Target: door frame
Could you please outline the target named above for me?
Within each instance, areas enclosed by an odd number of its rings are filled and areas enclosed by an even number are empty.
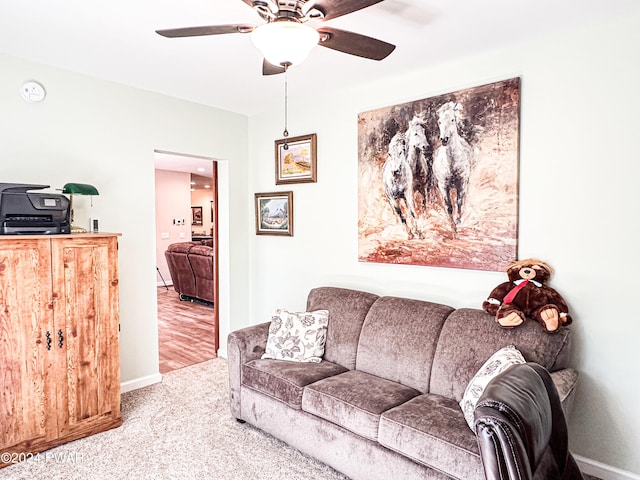
[[[214,290],[213,294],[214,302],[213,309],[214,321],[214,348],[217,356],[220,354],[220,299],[219,283],[220,273],[220,248],[219,201],[220,197],[219,192],[220,187],[219,180],[219,168],[220,161],[215,158],[167,151],[156,149],[153,155],[160,154],[169,155],[178,159],[183,158],[186,160],[200,160],[208,162],[212,162],[212,183],[215,187],[213,190],[213,234],[214,259],[213,265],[214,271]],[[187,170],[175,170],[193,174],[203,175],[200,172]],[[156,199],[153,204],[157,205],[157,198],[158,192],[155,192]],[[157,169],[154,157],[154,174]],[[154,208],[154,225],[157,208]],[[158,242],[156,238],[155,247],[157,253]]]

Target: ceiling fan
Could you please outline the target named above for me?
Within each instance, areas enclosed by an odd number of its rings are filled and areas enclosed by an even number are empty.
[[[318,45],[352,55],[379,61],[387,57],[396,47],[392,44],[364,35],[327,26],[323,26],[321,22],[342,16],[366,8],[384,0],[241,0],[252,7],[266,23],[257,26],[246,24],[233,24],[179,28],[156,30],[158,34],[168,38],[187,37],[236,33],[251,33],[252,42],[264,54],[263,75],[271,75],[285,72],[288,67],[303,61],[314,46]],[[306,23],[320,24],[315,28]]]

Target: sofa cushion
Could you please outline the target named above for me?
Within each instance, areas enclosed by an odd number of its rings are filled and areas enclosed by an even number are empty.
[[[449,314],[453,311],[452,307],[430,302],[397,297],[381,297],[372,305],[366,317],[359,340],[356,365],[358,370],[391,380],[424,392],[428,391],[433,358],[442,326]]]
[[[272,316],[265,352],[262,356],[263,359],[277,359],[290,361],[319,363],[324,353],[329,312],[325,310],[318,310],[311,312],[290,312],[285,309],[275,309]]]
[[[378,438],[378,427],[380,416],[384,411],[399,405],[421,393],[412,388],[359,371],[353,370],[321,380],[307,386],[304,390],[302,398],[302,410],[315,415],[347,429],[357,434],[374,441]]]
[[[453,478],[469,480],[484,480],[484,473],[475,435],[467,426],[459,406],[455,400],[432,394],[423,394],[383,413],[380,420],[378,440],[381,445],[398,452],[420,463],[448,474]]]
[[[307,311],[323,309],[329,310],[329,322],[324,356],[325,360],[339,364],[351,370],[355,368],[357,347],[362,325],[366,315],[374,301],[379,298],[376,294],[366,292],[334,287],[321,287],[310,290],[307,301]]]
[[[242,385],[281,401],[291,407],[300,409],[301,405],[303,390],[305,386],[324,378],[342,373],[346,371],[345,367],[329,362],[323,361],[319,363],[304,363],[265,359],[256,359],[248,362],[242,366]]]
[[[538,363],[550,371],[568,367],[570,332],[568,328],[563,328],[552,334],[547,333],[536,321],[526,321],[521,325],[512,329],[501,328],[492,316],[480,309],[458,309],[448,317],[442,329],[434,357],[429,392],[460,401],[469,382],[487,359],[500,348],[513,344],[522,354],[526,361]]]

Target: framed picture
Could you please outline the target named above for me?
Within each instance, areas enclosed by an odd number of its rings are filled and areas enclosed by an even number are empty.
[[[203,225],[203,210],[201,206],[193,206],[191,207],[192,215],[192,225]]]
[[[276,235],[293,236],[293,192],[289,191],[287,192],[255,193],[256,235]]]
[[[315,133],[310,135],[300,136],[287,139],[280,139],[275,141],[275,184],[307,183],[316,182],[316,175],[317,137]]]
[[[518,221],[520,101],[520,77],[491,83],[365,112],[358,114],[359,187],[358,204],[358,260],[364,262],[405,264],[492,271],[501,271],[517,256],[518,236]]]

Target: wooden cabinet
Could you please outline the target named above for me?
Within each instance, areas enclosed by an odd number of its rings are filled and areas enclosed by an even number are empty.
[[[117,234],[75,234],[48,236],[0,236],[0,453],[35,453],[65,442],[121,425],[118,334],[119,330],[117,257]],[[10,461],[21,458],[16,455]]]

